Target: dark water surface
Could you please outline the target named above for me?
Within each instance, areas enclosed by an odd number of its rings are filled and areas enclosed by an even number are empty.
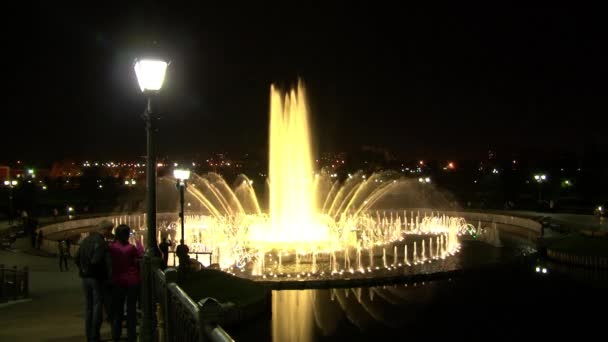
[[[272,302],[272,317],[264,317],[227,330],[238,341],[361,341],[386,340],[393,341],[476,340],[492,341],[542,339],[563,340],[567,339],[580,340],[593,337],[593,340],[604,340],[608,327],[608,289],[598,282],[587,280],[576,280],[569,275],[533,258],[525,259],[460,278],[413,284],[400,284],[372,287],[313,290],[296,290],[274,291]],[[537,264],[548,269],[546,274],[535,272]]]

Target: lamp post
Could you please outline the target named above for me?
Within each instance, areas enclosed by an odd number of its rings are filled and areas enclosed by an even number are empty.
[[[422,185],[426,185],[431,183],[431,178],[429,177],[420,177],[418,180]],[[427,188],[423,186],[422,189],[422,195],[423,201],[425,201],[426,203],[427,198],[426,189]]]
[[[181,238],[180,245],[185,245],[185,231],[184,202],[184,192],[187,187],[187,181],[190,175],[190,171],[182,169],[174,169],[174,176],[177,181],[176,185],[180,193],[180,212],[179,216],[181,220]]]
[[[545,174],[537,174],[533,176],[535,177],[534,178],[537,182],[539,186],[538,189],[538,201],[541,202],[542,200],[542,183],[546,181],[547,177]]]
[[[18,184],[18,180],[5,180],[3,184],[9,188],[9,200],[8,204],[9,206],[8,213],[9,225],[13,225],[13,188]]]
[[[142,320],[140,336],[140,341],[152,341],[156,339],[156,328],[155,313],[156,309],[154,291],[154,273],[161,265],[161,256],[156,237],[156,161],[154,136],[156,131],[155,122],[158,118],[157,114],[153,111],[152,100],[160,91],[164,81],[166,69],[168,65],[166,61],[157,58],[136,60],[134,68],[141,91],[147,98],[146,108],[143,114],[147,135],[147,149],[146,172],[147,196],[147,211],[146,215],[147,225],[147,246],[141,263],[142,283]]]

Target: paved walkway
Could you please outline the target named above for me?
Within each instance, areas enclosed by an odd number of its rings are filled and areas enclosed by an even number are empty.
[[[0,307],[0,341],[86,341],[84,334],[84,298],[76,268],[71,259],[69,264],[70,272],[59,272],[58,259],[33,255],[22,253],[30,249],[27,237],[16,240],[12,250],[0,250],[0,260],[6,265],[28,266],[30,270],[30,289],[31,301],[12,304]],[[105,321],[102,325],[102,339],[110,341],[110,327]]]

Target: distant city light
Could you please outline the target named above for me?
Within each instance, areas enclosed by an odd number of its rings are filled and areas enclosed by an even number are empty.
[[[449,162],[447,167],[450,169],[454,169],[455,167],[455,166],[453,162]]]
[[[499,172],[499,170],[495,168],[492,170],[493,175],[494,174],[498,174]]]
[[[99,187],[100,189],[103,188],[103,185],[100,184]]]
[[[43,190],[47,190],[47,186],[45,185],[43,185],[42,188]]]

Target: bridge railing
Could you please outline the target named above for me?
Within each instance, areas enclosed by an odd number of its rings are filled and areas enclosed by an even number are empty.
[[[24,299],[29,297],[29,272],[27,267],[20,269],[16,266],[10,267],[0,264],[0,303],[5,303],[14,300]]]
[[[215,342],[234,341],[218,324],[207,319],[207,314],[202,302],[196,303],[176,283],[178,274],[176,270],[170,268],[165,271],[157,270],[155,277],[155,291],[157,302],[157,316],[159,341],[164,342],[195,342],[210,341]]]
[[[210,266],[213,262],[213,252],[189,252],[190,257],[194,256],[194,259],[199,262],[205,266]],[[169,251],[168,266],[172,267],[176,267],[179,265],[179,261],[177,257],[176,253],[173,249],[173,251]]]

